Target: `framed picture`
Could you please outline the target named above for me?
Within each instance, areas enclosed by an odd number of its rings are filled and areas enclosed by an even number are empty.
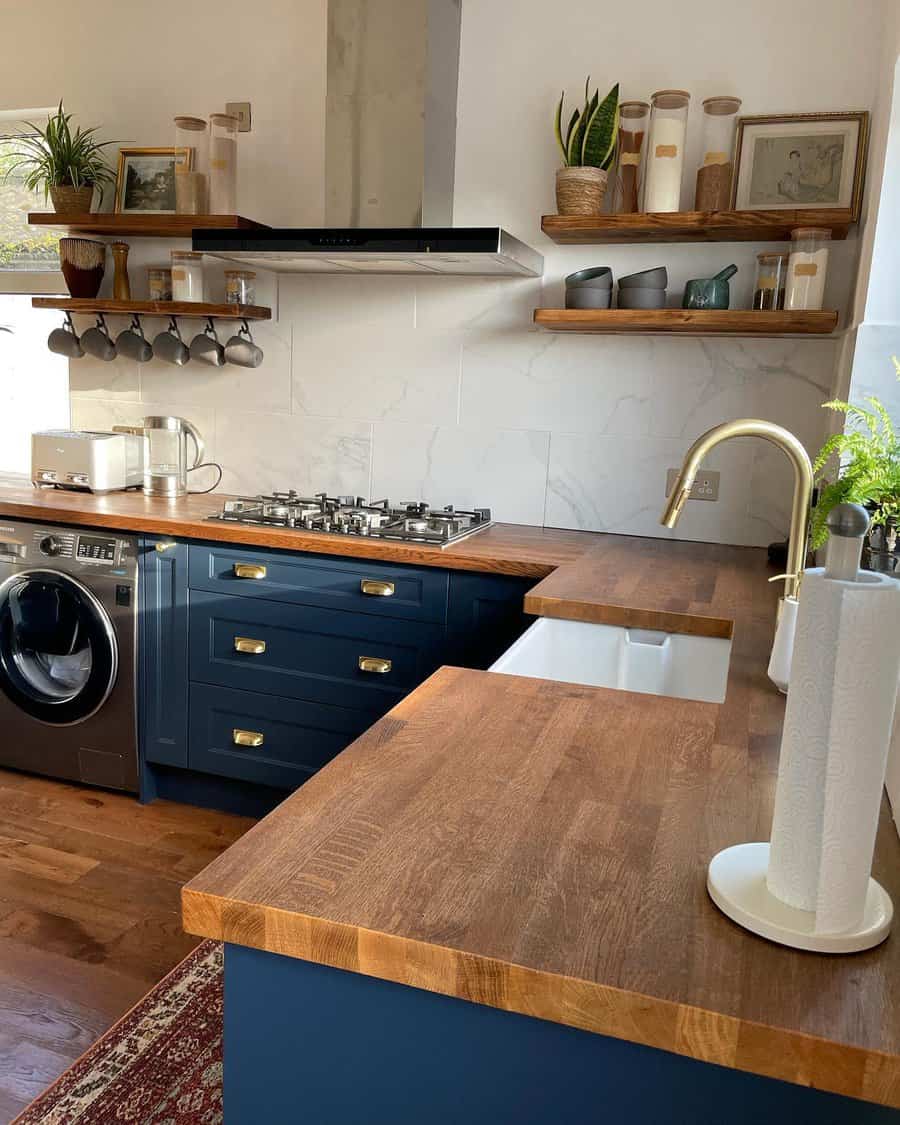
[[[177,150],[173,147],[138,148],[120,148],[116,184],[115,213],[176,213],[175,170],[176,164],[189,170],[192,152],[188,149]]]
[[[772,210],[802,208],[850,208],[854,222],[859,218],[869,130],[869,114],[865,110],[851,112],[743,117],[738,120],[732,207],[744,210]]]

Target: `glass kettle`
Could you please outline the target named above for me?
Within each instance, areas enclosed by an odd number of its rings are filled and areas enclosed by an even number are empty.
[[[175,416],[148,416],[143,419],[142,432],[147,437],[149,449],[144,479],[144,494],[172,498],[188,494],[187,474],[204,465],[205,443],[199,431],[186,419]],[[193,443],[193,459],[188,458],[188,437]]]

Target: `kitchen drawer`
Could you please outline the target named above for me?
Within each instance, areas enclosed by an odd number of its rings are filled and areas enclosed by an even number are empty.
[[[193,769],[274,787],[295,788],[334,757],[372,723],[370,717],[357,711],[192,683],[190,690],[189,766]]]
[[[443,662],[445,647],[445,626],[431,623],[394,620],[305,606],[293,606],[252,598],[223,596],[195,590],[190,592],[189,626],[190,678],[194,681],[365,710],[377,715],[385,712]],[[390,662],[390,669],[384,673],[360,670],[359,662],[364,656]],[[243,648],[259,647],[260,652],[236,651],[237,638],[243,638]]]
[[[329,556],[314,556],[221,545],[190,545],[189,584],[192,589],[356,612],[401,619],[442,622],[446,619],[449,576],[445,570],[432,570],[340,559]],[[261,577],[238,577],[235,567],[251,568],[244,573]]]

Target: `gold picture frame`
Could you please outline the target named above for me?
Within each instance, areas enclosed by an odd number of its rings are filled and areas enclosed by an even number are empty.
[[[738,210],[849,209],[853,223],[859,219],[868,146],[870,113],[858,111],[768,115],[738,118],[737,127],[731,207]]]
[[[119,149],[114,210],[116,214],[172,214],[176,213],[174,176],[177,165],[186,165],[186,170],[191,169],[193,150],[170,147],[124,147]]]

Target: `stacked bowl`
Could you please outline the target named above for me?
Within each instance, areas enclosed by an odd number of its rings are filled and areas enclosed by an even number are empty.
[[[608,309],[611,305],[613,279],[611,269],[605,266],[581,270],[567,276],[565,280],[566,285],[565,304],[566,309]]]
[[[666,267],[656,267],[619,278],[618,307],[622,309],[657,309],[666,307],[666,292],[668,279]]]

